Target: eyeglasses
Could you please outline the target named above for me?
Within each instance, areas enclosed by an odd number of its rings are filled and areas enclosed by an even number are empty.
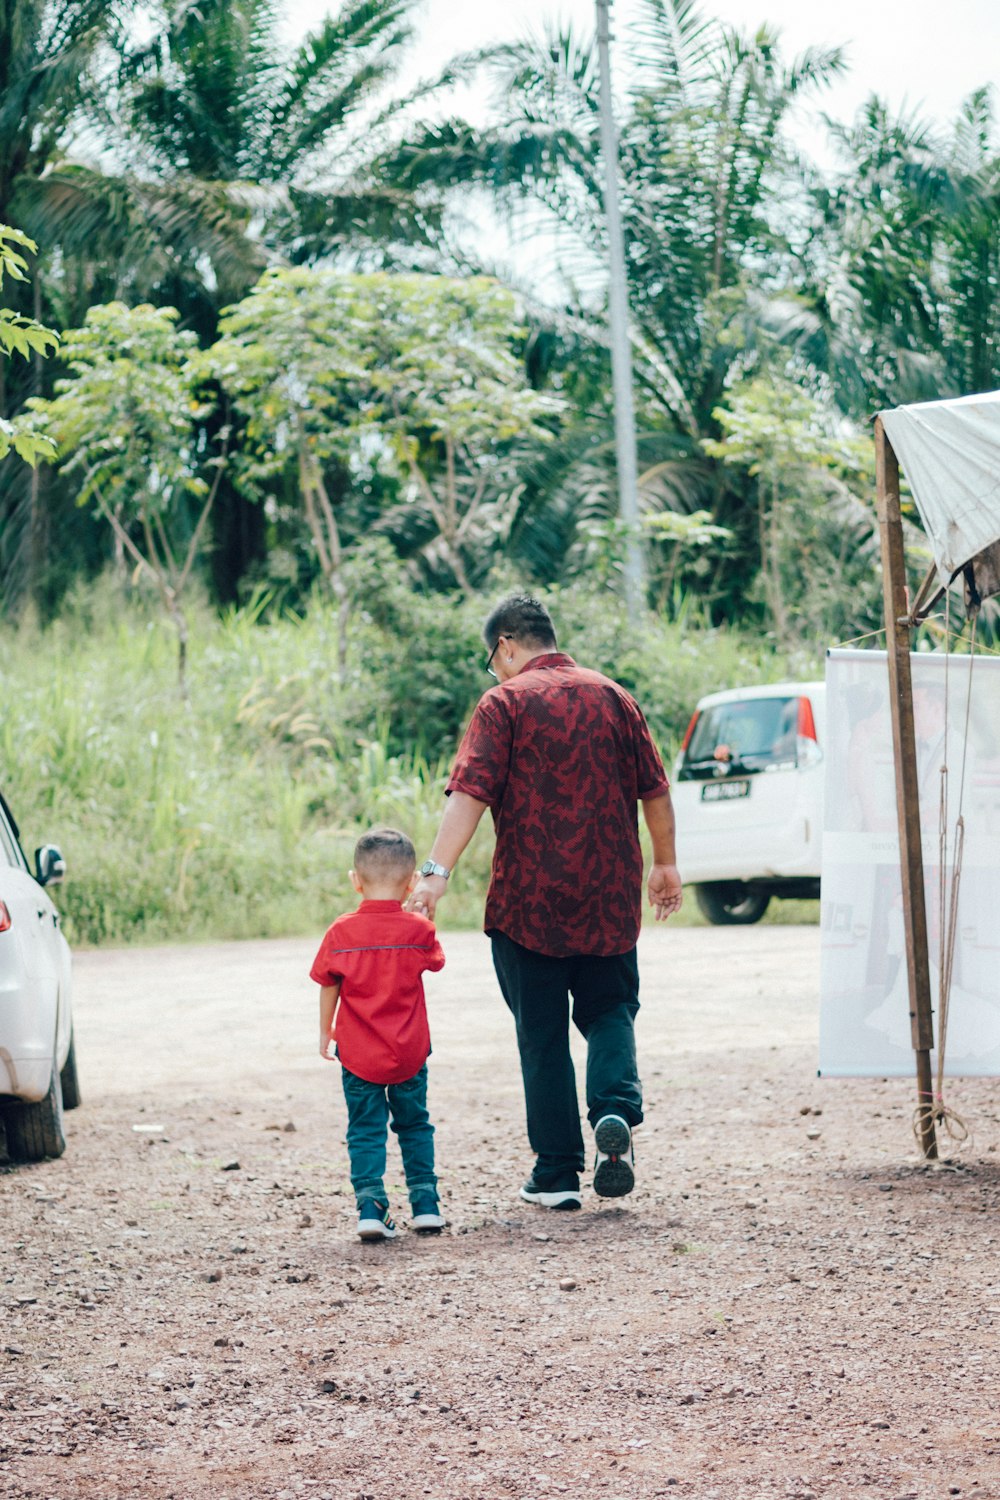
[[[497,672],[493,669],[492,664],[493,659],[499,647],[501,638],[498,637],[497,641],[489,655],[486,664],[486,670],[494,679],[499,680]]]

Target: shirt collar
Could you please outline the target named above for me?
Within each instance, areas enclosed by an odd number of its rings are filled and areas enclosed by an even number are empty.
[[[370,913],[375,912],[400,911],[402,907],[401,901],[389,899],[363,899],[356,910]]]
[[[534,669],[551,669],[565,667],[575,667],[576,663],[572,657],[565,653],[557,652],[544,653],[534,657],[524,665],[515,676]]]

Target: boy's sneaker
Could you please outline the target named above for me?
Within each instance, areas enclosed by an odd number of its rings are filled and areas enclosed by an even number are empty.
[[[417,1193],[411,1200],[411,1228],[419,1234],[439,1234],[445,1226],[446,1220],[441,1212],[440,1203],[434,1193]]]
[[[359,1204],[358,1234],[361,1240],[367,1242],[374,1242],[391,1239],[397,1236],[398,1231],[390,1215],[388,1205],[371,1200],[365,1200]]]
[[[581,1208],[582,1203],[578,1176],[574,1173],[568,1173],[545,1185],[538,1183],[533,1174],[520,1189],[520,1197],[526,1201],[552,1210],[575,1210]]]
[[[631,1130],[627,1122],[617,1115],[605,1115],[597,1121],[594,1128],[596,1155],[593,1183],[594,1192],[605,1199],[625,1196],[632,1191],[635,1183],[634,1163]]]

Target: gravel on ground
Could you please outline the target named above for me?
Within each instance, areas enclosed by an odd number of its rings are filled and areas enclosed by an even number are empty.
[[[860,1496],[897,1500],[1000,1497],[1000,1265],[997,1261],[1000,1121],[992,1080],[955,1081],[953,1101],[974,1126],[974,1143],[957,1162],[932,1171],[918,1160],[911,1130],[913,1087],[908,1081],[817,1079],[818,928],[651,929],[640,940],[643,999],[638,1035],[649,1117],[637,1136],[638,1188],[618,1204],[585,1195],[582,1213],[553,1213],[521,1203],[516,1192],[530,1166],[513,1032],[480,934],[446,934],[448,967],[427,983],[434,1041],[429,1092],[449,1226],[444,1235],[363,1247],[355,1238],[337,1068],[317,1056],[316,990],[306,976],[315,944],[299,940],[86,953],[76,959],[76,1017],[83,1106],[68,1116],[69,1151],[58,1162],[1,1166],[0,1490],[6,1500],[454,1500],[685,1497],[698,1500],[792,1500]],[[393,1142],[389,1171],[399,1220],[407,1214]]]

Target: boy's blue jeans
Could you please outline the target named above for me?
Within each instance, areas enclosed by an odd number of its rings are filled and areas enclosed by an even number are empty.
[[[434,1170],[434,1130],[426,1107],[427,1071],[426,1063],[415,1076],[399,1084],[384,1086],[367,1081],[342,1068],[343,1085],[348,1111],[347,1142],[350,1161],[352,1186],[359,1204],[366,1199],[387,1203],[383,1179],[386,1167],[387,1127],[391,1125],[399,1140],[408,1193],[411,1199],[420,1192],[436,1194],[437,1179]]]

